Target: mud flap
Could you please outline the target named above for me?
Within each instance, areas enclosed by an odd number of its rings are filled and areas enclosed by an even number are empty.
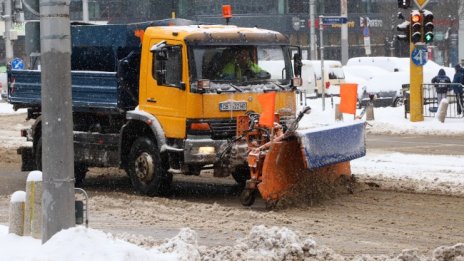
[[[21,171],[32,171],[37,169],[36,167],[34,154],[33,153],[33,148],[31,147],[19,147],[17,150],[17,154],[20,154],[21,156],[22,163],[21,166]]]

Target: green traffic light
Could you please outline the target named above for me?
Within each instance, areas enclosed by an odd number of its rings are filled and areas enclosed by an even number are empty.
[[[433,38],[433,34],[426,34],[425,37],[425,43],[429,43],[432,42],[434,37]]]

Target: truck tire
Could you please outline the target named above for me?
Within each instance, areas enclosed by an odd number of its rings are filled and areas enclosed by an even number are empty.
[[[241,186],[243,186],[247,183],[245,182],[250,179],[250,171],[248,166],[246,165],[240,165],[242,166],[237,166],[233,172],[232,171],[232,176],[237,183]]]
[[[86,174],[88,170],[87,166],[81,163],[75,163],[74,168],[75,186],[77,187],[81,187],[85,178]],[[37,169],[38,170],[42,171],[42,137],[38,137],[40,138],[36,142],[34,154],[35,152],[35,161]]]
[[[43,171],[42,170],[42,137],[38,137],[40,138],[36,141],[34,154],[37,170]]]
[[[75,162],[74,167],[75,185],[75,187],[82,187],[87,173],[88,169],[86,165],[82,163],[79,163]]]
[[[172,174],[168,173],[168,168],[166,164],[167,160],[163,161],[157,145],[155,141],[146,137],[141,137],[136,139],[131,148],[129,156],[129,175],[134,188],[139,194],[150,196],[163,196],[169,193],[172,181]]]

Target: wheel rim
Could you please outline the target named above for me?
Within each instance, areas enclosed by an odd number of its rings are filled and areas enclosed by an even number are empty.
[[[143,153],[139,155],[135,161],[135,173],[137,177],[141,182],[146,183],[152,180],[153,179],[154,169],[155,169],[153,157],[148,153],[147,152],[143,152]]]

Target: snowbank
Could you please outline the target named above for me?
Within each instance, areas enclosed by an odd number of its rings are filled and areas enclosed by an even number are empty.
[[[237,240],[233,246],[217,247],[198,246],[196,232],[187,228],[181,229],[178,235],[157,246],[145,248],[114,237],[113,235],[96,230],[82,227],[76,227],[61,231],[54,236],[46,243],[42,245],[40,240],[29,237],[21,237],[11,234],[7,234],[8,228],[0,225],[0,244],[2,248],[1,256],[3,260],[46,260],[50,261],[61,260],[73,261],[82,260],[110,260],[114,261],[133,260],[183,260],[187,261],[206,260],[232,260],[236,261],[255,260],[272,260],[276,261],[283,260],[421,260],[430,259],[412,250],[405,250],[397,255],[385,256],[362,255],[355,257],[345,257],[324,246],[318,245],[312,237],[302,237],[297,233],[285,227],[268,227],[261,225],[252,228],[250,232],[245,238]],[[431,260],[462,260],[464,256],[464,244],[460,243],[453,246],[440,246],[433,251]]]

